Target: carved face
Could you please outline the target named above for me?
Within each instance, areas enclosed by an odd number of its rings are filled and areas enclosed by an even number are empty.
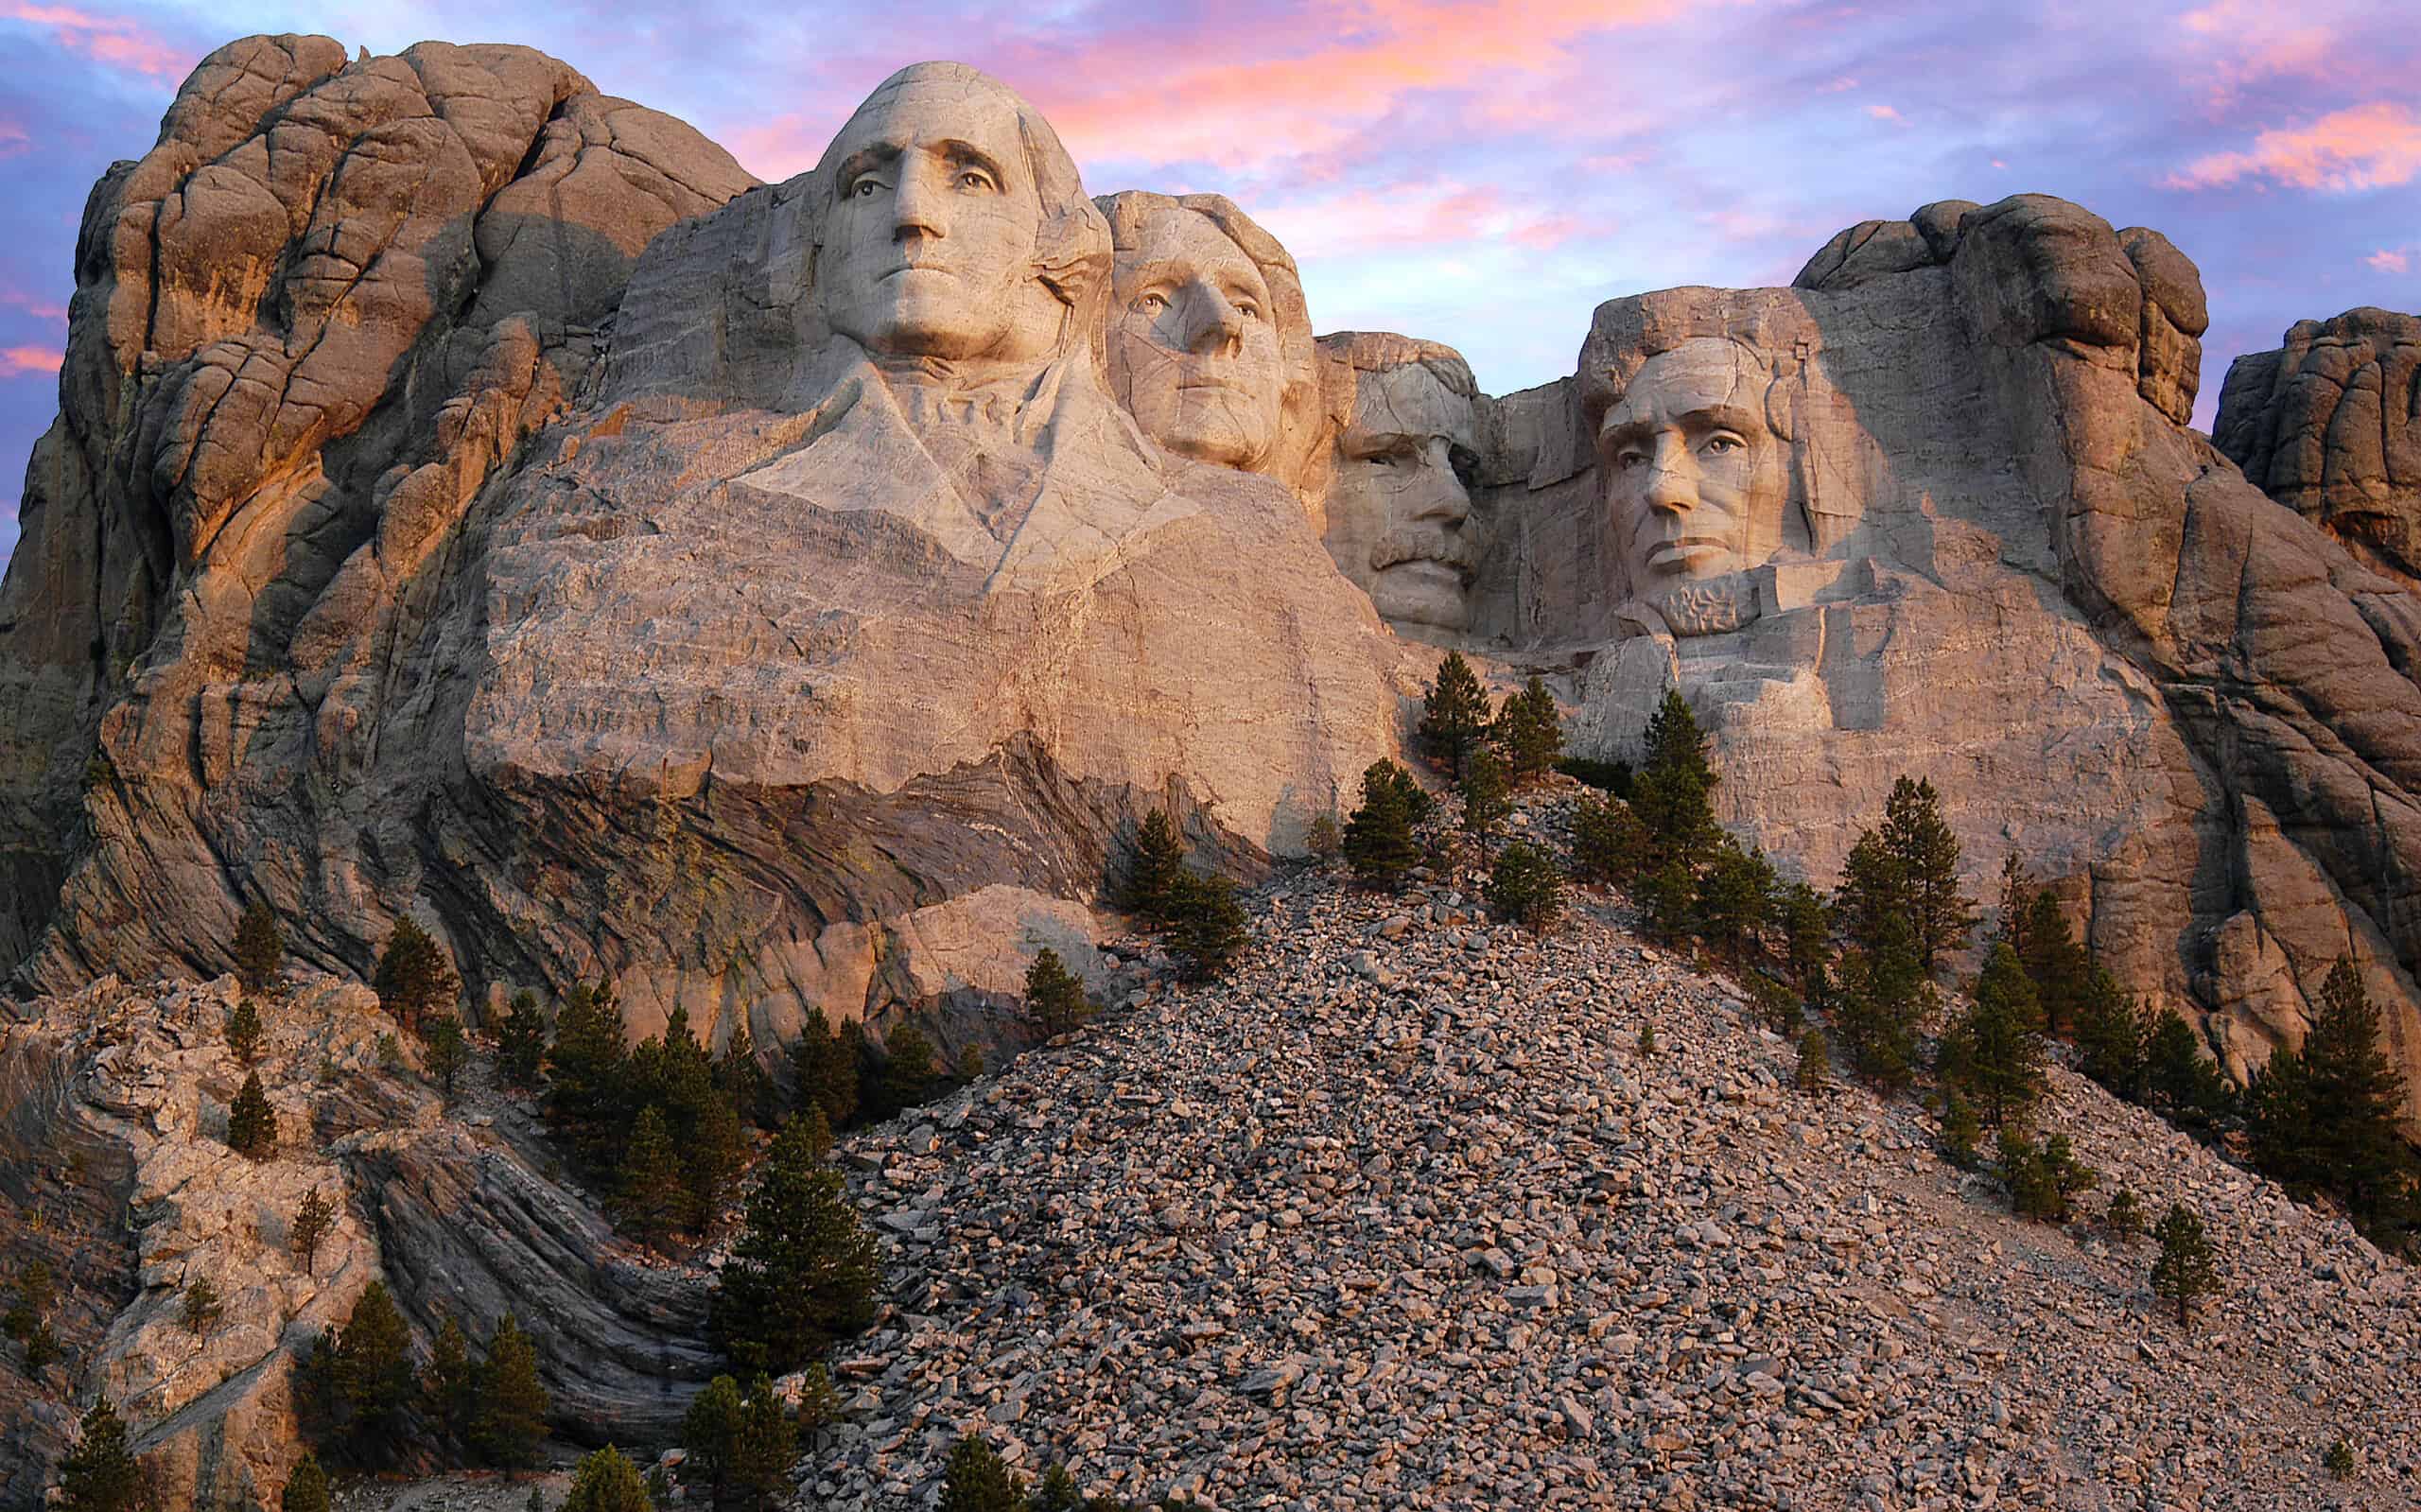
[[[1787,447],[1771,431],[1764,410],[1768,376],[1731,340],[1700,338],[1648,359],[1600,425],[1597,449],[1618,549],[1632,596],[1651,598],[1670,587],[1759,565],[1778,548],[1787,492]]]
[[[1254,261],[1207,216],[1174,206],[1151,217],[1137,246],[1119,252],[1114,271],[1109,361],[1112,386],[1146,434],[1175,452],[1211,463],[1258,472],[1268,462],[1278,442],[1283,378],[1281,353],[1268,287]]]
[[[1034,261],[1042,211],[1012,96],[947,79],[914,79],[872,96],[845,127],[825,160],[835,163],[832,209],[823,233],[816,277],[817,295],[831,327],[876,353],[950,359],[1027,359],[1048,355],[1055,345],[1066,309],[1036,278]]]
[[[1471,504],[1466,479],[1473,455],[1472,402],[1448,390],[1424,365],[1415,362],[1383,371],[1358,373],[1351,421],[1338,436],[1334,479],[1327,502],[1326,545],[1341,570],[1370,596],[1383,619],[1460,631],[1469,621],[1467,592],[1478,564],[1480,543],[1466,527]]]

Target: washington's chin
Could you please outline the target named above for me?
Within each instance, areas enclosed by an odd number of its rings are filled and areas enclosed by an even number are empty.
[[[1451,565],[1431,561],[1411,561],[1397,564],[1377,574],[1369,586],[1370,597],[1382,618],[1390,622],[1423,625],[1445,631],[1461,631],[1469,625],[1469,598],[1461,572]]]

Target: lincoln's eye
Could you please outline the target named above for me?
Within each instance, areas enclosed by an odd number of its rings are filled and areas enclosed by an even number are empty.
[[[1238,314],[1247,319],[1260,319],[1260,313],[1258,306],[1249,302],[1237,302],[1233,306]]]
[[[848,192],[851,197],[862,199],[872,198],[880,188],[880,182],[872,177],[863,177],[854,182],[850,186]]]

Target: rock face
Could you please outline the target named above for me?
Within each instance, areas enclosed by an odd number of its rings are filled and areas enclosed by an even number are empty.
[[[2421,951],[2411,879],[2421,863],[2421,692],[2412,678],[2421,600],[2321,528],[2262,496],[2205,438],[2188,428],[2205,310],[2192,266],[2154,232],[2119,231],[2064,201],[2022,196],[1992,206],[1949,202],[1837,236],[1787,290],[1679,289],[1611,302],[1598,309],[1574,381],[1494,402],[1481,513],[1515,551],[1483,570],[1476,619],[1502,643],[1574,669],[1577,744],[1595,755],[1628,756],[1664,687],[1681,686],[1716,734],[1726,817],[1824,882],[1900,772],[1931,777],[1980,890],[2010,851],[2060,887],[2097,951],[2140,989],[2204,1017],[2215,1051],[2239,1077],[2305,1032],[2308,1001],[2338,956],[2351,950],[2387,1013],[2389,1049],[2421,1072]]]
[[[158,1479],[167,1509],[274,1502],[300,1450],[290,1368],[327,1326],[342,1324],[370,1280],[382,1278],[426,1337],[448,1315],[479,1340],[512,1312],[535,1342],[556,1432],[583,1443],[669,1434],[713,1364],[703,1348],[705,1279],[688,1267],[641,1261],[583,1195],[549,1178],[528,1114],[476,1072],[453,1113],[381,1041],[402,1036],[363,986],[305,975],[263,1008],[266,1032],[255,1067],[279,1120],[279,1150],[257,1163],[226,1147],[226,1111],[246,1072],[224,1045],[224,1021],[237,1000],[235,981],[134,989],[107,978],[71,999],[38,1000],[26,1020],[0,1028],[0,1169],[12,1185],[70,1161],[89,1177],[73,1185],[99,1200],[91,1212],[45,1206],[45,1243],[84,1257],[59,1319],[83,1390],[108,1390]],[[11,1475],[0,1484],[0,1506],[40,1506],[44,1472],[75,1436],[72,1417],[44,1396],[0,1417]],[[291,1217],[314,1187],[337,1204],[338,1221],[307,1274],[290,1247]],[[218,1288],[224,1316],[199,1335],[183,1321],[183,1289],[205,1277]]]
[[[2412,587],[2421,578],[2421,317],[2364,306],[2323,322],[2300,322],[2289,330],[2280,350],[2242,355],[2232,363],[2221,394],[2213,439],[2220,448],[2273,498],[2323,527],[2365,562]]]

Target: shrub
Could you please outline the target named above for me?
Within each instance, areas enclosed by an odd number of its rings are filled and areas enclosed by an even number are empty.
[[[1408,773],[1392,762],[1382,760],[1367,769],[1363,780],[1363,802],[1350,817],[1343,843],[1344,853],[1360,883],[1396,891],[1420,856],[1412,835],[1415,824],[1413,795],[1420,790]]]
[[[235,1152],[256,1160],[267,1158],[274,1153],[277,1143],[277,1125],[274,1112],[268,1101],[256,1071],[249,1074],[229,1109],[227,1142]]]
[[[1180,881],[1173,905],[1174,919],[1168,937],[1169,947],[1179,963],[1180,975],[1191,982],[1207,982],[1224,972],[1247,943],[1245,916],[1228,878],[1187,872]]]
[[[1025,977],[1024,1000],[1026,1011],[1046,1036],[1055,1036],[1071,1032],[1082,1023],[1089,1011],[1082,982],[1065,965],[1055,949],[1046,946],[1038,951]]]
[[[1554,925],[1562,909],[1560,875],[1550,858],[1540,848],[1521,840],[1507,844],[1496,859],[1487,888],[1487,901],[1491,912],[1501,919],[1516,922],[1535,933],[1543,933]]]
[[[1654,1023],[1643,1023],[1637,1036],[1636,1054],[1643,1059],[1651,1058],[1658,1052]]]
[[[418,1032],[425,1018],[452,1010],[461,987],[453,966],[434,939],[410,917],[398,920],[379,959],[373,984],[379,998],[381,1008],[408,1030]]]
[[[1539,675],[1532,674],[1522,690],[1507,697],[1493,721],[1491,733],[1502,749],[1513,782],[1527,783],[1554,768],[1563,750],[1559,707]]]
[[[293,1469],[281,1494],[280,1512],[329,1512],[329,1486],[327,1477],[316,1455],[307,1449]]]
[[[1486,734],[1489,720],[1489,700],[1474,671],[1458,652],[1449,652],[1441,662],[1437,678],[1424,694],[1423,712],[1416,733],[1430,759],[1452,776],[1459,777],[1468,756]]]
[[[1315,818],[1307,828],[1305,840],[1306,849],[1311,856],[1324,861],[1338,856],[1342,846],[1342,834],[1333,814],[1322,813]]]
[[[196,1278],[187,1285],[183,1295],[181,1318],[186,1328],[197,1339],[205,1337],[223,1316],[223,1303],[216,1287],[207,1277]]]
[[[653,1504],[645,1481],[635,1465],[611,1444],[581,1459],[559,1512],[653,1512]]]
[[[1141,822],[1129,858],[1125,907],[1157,927],[1167,924],[1184,867],[1185,850],[1168,812],[1156,808]]]
[[[240,1001],[225,1023],[225,1039],[231,1051],[241,1064],[247,1067],[252,1066],[256,1057],[262,1034],[262,1024],[257,1010],[249,997]]]
[[[283,957],[283,943],[274,915],[264,900],[254,899],[242,912],[234,943],[235,968],[246,995],[264,993],[273,984]]]
[[[1831,1082],[1831,1068],[1828,1045],[1821,1032],[1811,1027],[1800,1037],[1798,1058],[1793,1079],[1795,1087],[1802,1092],[1816,1093],[1823,1091]]]
[[[2340,1480],[2351,1479],[2358,1468],[2356,1455],[2349,1441],[2342,1436],[2333,1442],[2324,1457],[2324,1468],[2332,1478]]]
[[[1463,803],[1462,827],[1475,843],[1483,846],[1512,810],[1505,763],[1492,752],[1484,747],[1471,751],[1463,765],[1458,791]]]
[[[2173,1205],[2155,1231],[2161,1248],[2152,1268],[2151,1283],[2154,1296],[2176,1303],[2178,1325],[2183,1329],[2190,1324],[2190,1309],[2195,1302],[2217,1289],[2215,1253],[2205,1235],[2199,1213],[2182,1203]]]
[[[871,1321],[880,1269],[876,1244],[847,1199],[840,1173],[824,1165],[817,1139],[821,1120],[793,1119],[778,1134],[748,1203],[744,1227],[723,1272],[710,1314],[712,1336],[727,1357],[751,1371],[786,1372],[822,1354],[835,1339],[857,1331]]]
[[[1627,762],[1567,756],[1556,761],[1555,770],[1583,784],[1625,800],[1629,796],[1632,780],[1632,770]]]

